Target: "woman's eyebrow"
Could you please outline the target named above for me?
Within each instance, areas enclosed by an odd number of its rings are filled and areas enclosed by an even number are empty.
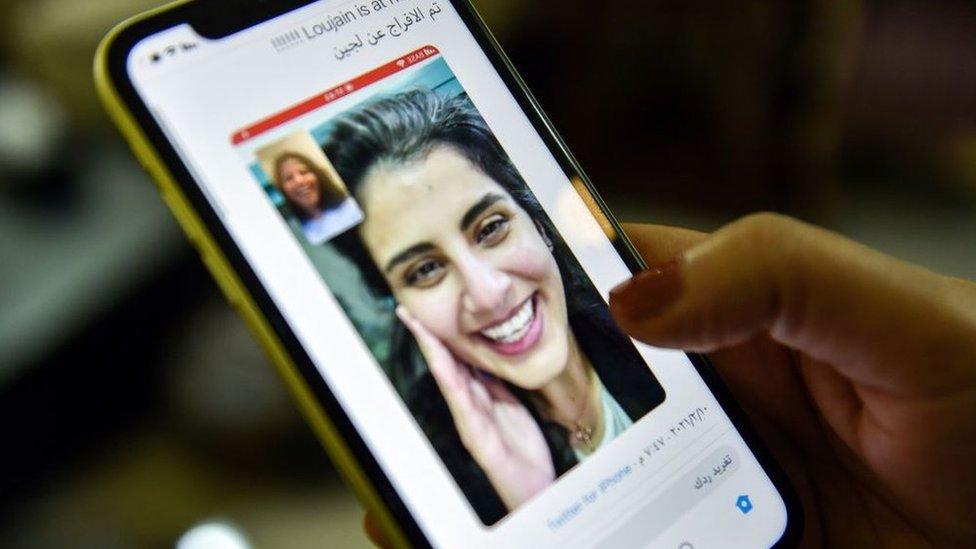
[[[464,233],[468,228],[482,212],[498,201],[504,199],[503,195],[496,193],[487,193],[465,213],[460,222],[460,230]]]
[[[385,272],[389,272],[398,264],[407,261],[417,255],[430,251],[434,249],[434,245],[428,242],[423,242],[414,245],[396,254],[393,258],[389,260],[385,268]]]

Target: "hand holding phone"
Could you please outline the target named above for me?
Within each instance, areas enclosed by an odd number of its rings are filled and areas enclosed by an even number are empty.
[[[626,225],[627,233],[651,266],[679,262],[669,273],[651,268],[611,294],[611,306],[619,322],[630,334],[654,345],[693,348],[710,352],[714,364],[753,418],[797,484],[811,520],[805,535],[810,544],[830,546],[971,546],[976,539],[976,526],[971,519],[971,495],[976,487],[976,471],[966,465],[976,460],[976,376],[970,358],[976,355],[976,283],[946,277],[891,258],[826,231],[781,216],[762,214],[738,220],[709,235],[676,228],[647,225]]]

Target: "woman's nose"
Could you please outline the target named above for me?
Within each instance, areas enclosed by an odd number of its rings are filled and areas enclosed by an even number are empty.
[[[461,269],[465,285],[462,298],[462,306],[470,313],[491,312],[508,307],[509,295],[512,285],[512,279],[508,274],[489,263],[472,258]]]

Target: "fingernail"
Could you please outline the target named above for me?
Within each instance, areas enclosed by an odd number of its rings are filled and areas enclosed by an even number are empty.
[[[629,320],[636,320],[660,314],[678,300],[683,290],[681,263],[677,258],[665,263],[651,267],[639,273],[627,281],[612,289],[610,293],[610,304],[614,314],[622,315]]]
[[[403,305],[397,305],[394,310],[395,314],[400,320],[402,322],[407,323],[409,319],[409,312],[407,312]]]

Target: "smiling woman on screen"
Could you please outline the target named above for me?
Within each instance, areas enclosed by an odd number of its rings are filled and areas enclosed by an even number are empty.
[[[309,241],[318,244],[347,229],[362,219],[362,213],[354,201],[348,196],[347,192],[328,178],[323,170],[305,155],[295,152],[285,152],[277,157],[274,162],[274,183],[300,222],[304,233]]]
[[[662,399],[664,394],[629,341],[612,323],[606,306],[466,95],[444,98],[429,90],[413,90],[384,98],[339,119],[325,147],[338,172],[365,212],[365,220],[358,228],[362,267],[377,291],[396,299],[399,332],[393,335],[399,359],[391,361],[389,375],[484,521],[492,522],[551,484],[556,477],[612,440]]]

